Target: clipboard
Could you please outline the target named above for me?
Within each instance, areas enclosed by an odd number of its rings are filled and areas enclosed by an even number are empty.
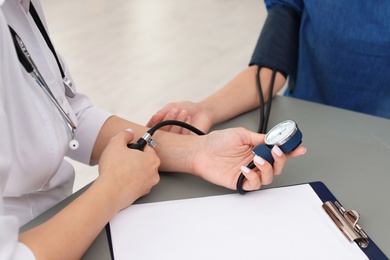
[[[118,214],[106,227],[109,241],[112,259],[171,259],[235,259],[239,257],[243,259],[382,259],[389,259],[369,237],[358,223],[359,215],[355,210],[346,210],[325,185],[320,181],[250,192],[245,195],[233,194],[132,205]]]
[[[321,182],[311,182],[310,185],[316,193],[323,203],[322,207],[333,221],[338,228],[345,236],[348,241],[357,243],[361,250],[366,254],[369,259],[389,259],[370,238],[364,231],[361,227],[358,222],[360,216],[358,212],[354,210],[346,210],[325,185]]]

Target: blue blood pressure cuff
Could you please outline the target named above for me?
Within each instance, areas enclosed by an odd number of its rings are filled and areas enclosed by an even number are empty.
[[[257,43],[249,65],[257,65],[260,67],[265,67],[279,71],[286,77],[290,74],[295,80],[296,76],[297,64],[298,60],[300,16],[297,12],[292,9],[281,6],[279,7],[274,7],[270,9]]]

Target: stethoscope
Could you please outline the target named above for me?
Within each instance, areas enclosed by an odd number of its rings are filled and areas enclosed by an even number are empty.
[[[79,142],[75,138],[76,129],[77,129],[76,125],[70,117],[64,110],[50,89],[35,63],[34,62],[24,43],[17,33],[9,26],[12,37],[19,61],[25,69],[35,80],[38,84],[41,89],[46,93],[50,100],[57,109],[64,120],[71,135],[71,140],[69,144],[70,149],[75,150],[79,147]],[[33,5],[30,2],[30,12],[33,18],[42,34],[45,39],[48,46],[51,50],[57,62],[60,71],[62,76],[66,96],[72,98],[75,96],[75,92],[72,87],[73,87],[73,83],[66,77],[64,72],[59,62],[58,57],[43,25]]]

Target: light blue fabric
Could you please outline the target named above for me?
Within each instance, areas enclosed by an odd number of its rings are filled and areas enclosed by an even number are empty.
[[[292,92],[286,91],[286,95],[298,98],[383,117],[390,118],[390,0],[373,0],[367,1],[345,0],[264,0],[268,9],[277,6],[283,6],[291,8],[301,14],[299,58],[296,85]]]

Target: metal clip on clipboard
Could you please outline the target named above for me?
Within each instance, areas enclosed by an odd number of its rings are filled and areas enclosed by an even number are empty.
[[[350,242],[355,241],[360,247],[365,248],[368,246],[369,242],[367,235],[357,223],[360,217],[359,213],[354,210],[346,210],[342,207],[338,201],[333,202],[331,201],[326,201],[322,206],[337,226],[342,232]]]

